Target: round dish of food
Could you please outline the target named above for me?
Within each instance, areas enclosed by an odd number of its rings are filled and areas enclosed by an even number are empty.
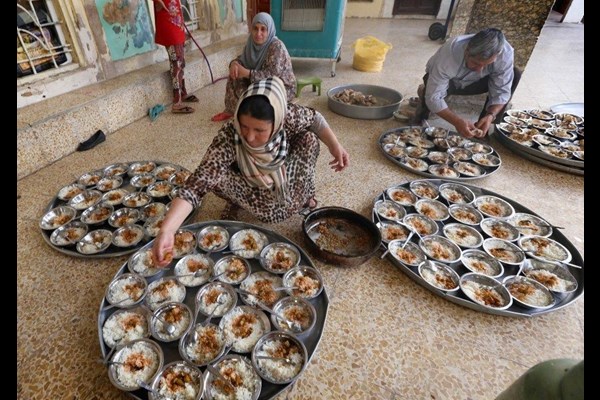
[[[185,257],[172,260],[160,274],[144,276],[130,273],[131,264],[137,269],[151,268],[152,264],[146,261],[153,242],[145,244],[118,270],[98,313],[98,335],[102,353],[105,357],[116,344],[115,355],[125,345],[144,338],[153,350],[155,344],[162,352],[164,367],[152,364],[152,370],[144,371],[143,380],[161,393],[170,396],[174,393],[168,382],[176,374],[190,377],[178,383],[182,388],[187,385],[196,398],[222,398],[228,385],[208,372],[207,364],[239,386],[230,372],[235,371],[246,374],[243,379],[248,391],[254,399],[266,400],[274,398],[300,377],[310,363],[322,336],[329,304],[328,295],[323,278],[303,248],[281,235],[259,226],[235,221],[209,221],[182,226],[183,230],[192,232],[196,237],[201,237],[200,232],[215,232],[209,227],[220,226],[227,237],[233,237],[236,233],[257,232],[268,243],[292,245],[299,253],[298,266],[291,268],[283,275],[266,271],[259,258],[243,258],[230,253],[230,248],[205,251],[196,247],[196,254],[208,257],[215,263],[207,281],[197,286],[186,286],[179,284],[175,269],[178,263],[187,261]],[[259,365],[265,372],[264,376],[260,375],[251,361],[251,354],[265,355],[275,348],[279,348],[279,338],[295,337],[302,356],[298,361],[300,366],[283,374],[276,373],[273,369],[280,361],[261,359]],[[302,328],[300,335],[294,333],[286,334],[277,328],[285,329],[285,322],[256,307],[246,306],[238,292],[241,282],[249,279],[253,275],[253,284],[243,288],[256,291],[259,298],[267,301],[271,298],[266,286],[266,277],[274,277],[276,284],[270,287],[278,296],[272,307],[276,313],[292,320]],[[113,384],[137,400],[152,400],[153,393],[138,386],[120,386],[121,379]],[[197,390],[196,369],[201,372],[204,389]],[[258,341],[270,333],[273,340]],[[189,327],[178,340],[182,327]],[[148,299],[145,305],[140,304],[147,295]],[[126,384],[135,383],[135,380],[125,380]],[[120,354],[117,362],[125,362]],[[143,348],[144,356],[151,356]],[[154,316],[148,305],[155,309]]]
[[[573,303],[583,294],[583,259],[572,243],[545,219],[518,203],[499,194],[466,183],[437,179],[420,179],[386,187],[373,201],[372,219],[382,233],[382,247],[386,248],[384,256],[420,285],[446,300],[480,312],[513,317],[529,317],[559,310]],[[376,205],[382,200],[392,198],[391,193],[399,193],[403,199],[407,190],[420,200],[403,205],[407,214],[401,223],[384,220],[377,214]],[[448,208],[449,218],[445,220],[435,220],[417,212],[424,202],[436,201]],[[452,290],[452,271],[459,277],[461,290]],[[510,277],[522,277],[511,293],[507,287]],[[449,268],[448,274],[436,277],[436,273]],[[527,277],[536,282],[525,281]],[[441,287],[442,282],[449,285]]]
[[[116,257],[132,253],[141,248],[158,233],[158,219],[166,213],[170,199],[164,192],[169,188],[177,188],[186,181],[182,178],[179,183],[171,182],[171,177],[176,174],[192,173],[174,164],[157,161],[136,161],[116,163],[82,174],[76,181],[62,186],[47,206],[39,224],[44,240],[55,250],[68,255],[84,258],[101,258]],[[92,235],[66,242],[50,240],[54,231],[75,218],[88,227],[87,233],[96,232]],[[125,230],[126,236],[114,237],[113,233],[127,225],[133,225],[135,231]],[[145,225],[148,220],[148,227],[139,236],[137,227]],[[196,214],[194,209],[186,219],[187,222]],[[107,231],[113,236],[108,240]],[[149,189],[144,193],[143,188]]]

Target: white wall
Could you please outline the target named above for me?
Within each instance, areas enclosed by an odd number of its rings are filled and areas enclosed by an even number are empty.
[[[573,0],[571,4],[566,12],[563,17],[561,22],[566,23],[579,23],[584,15],[584,0]]]

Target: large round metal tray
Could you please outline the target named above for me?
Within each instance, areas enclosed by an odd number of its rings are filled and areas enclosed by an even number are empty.
[[[501,141],[510,149],[514,151],[521,156],[526,159],[537,163],[556,170],[565,172],[577,175],[584,176],[584,169],[572,166],[565,165],[561,164],[542,158],[530,153],[521,151],[522,146],[516,143],[509,139],[507,139],[505,144],[503,139],[498,139]]]
[[[584,103],[572,102],[568,102],[566,103],[562,103],[556,104],[550,107],[550,110],[554,113],[568,113],[578,115],[584,118]]]
[[[205,227],[217,225],[225,228],[230,236],[243,229],[254,229],[263,233],[267,236],[269,243],[278,242],[284,242],[295,246],[301,254],[300,265],[315,267],[307,253],[294,242],[277,233],[249,223],[218,220],[204,222],[183,226],[182,229],[187,229],[197,233]],[[298,337],[306,346],[308,357],[306,363],[309,364],[316,350],[322,335],[327,315],[329,301],[325,287],[316,298],[308,300],[315,308],[317,316],[313,330]],[[100,305],[98,316],[98,333],[100,346],[103,357],[110,351],[103,340],[102,327],[107,318],[119,308],[113,308],[105,311],[101,310],[110,304],[103,298]],[[273,398],[290,385],[274,384],[263,380],[261,393],[258,399],[263,400]],[[176,342],[167,343],[158,342],[164,353],[164,364],[181,359]],[[187,287],[184,303],[194,310],[194,300],[197,292],[201,287]],[[175,275],[173,269],[178,260],[174,260],[164,273],[147,279],[148,284],[163,277]],[[148,400],[148,392],[144,389],[126,393],[135,399]],[[249,259],[251,266],[251,272],[265,271],[258,259]],[[215,262],[223,256],[223,252],[229,250],[227,247],[220,251],[211,253],[210,256]],[[115,278],[128,271],[126,262],[115,274]],[[153,241],[143,246],[140,251],[144,250],[152,246]],[[220,318],[215,317],[212,322],[218,325]],[[243,304],[238,297],[238,306]],[[202,321],[202,315],[199,315],[198,321]],[[237,354],[231,350],[228,354]],[[199,367],[204,373],[205,367]],[[203,252],[197,248],[197,252]],[[156,340],[152,336],[150,340]]]
[[[391,118],[393,114],[399,107],[403,97],[398,91],[385,87],[373,85],[359,84],[339,86],[329,89],[327,93],[329,109],[336,113],[350,118],[361,119],[380,119]],[[364,106],[348,104],[342,102],[334,98],[335,95],[347,89],[358,91],[365,95],[372,95],[383,105],[379,106]]]
[[[531,317],[559,310],[571,304],[584,294],[584,264],[581,255],[569,240],[555,228],[550,238],[556,240],[567,248],[573,257],[570,263],[581,266],[581,269],[567,267],[578,283],[577,289],[571,293],[561,294],[554,294],[556,302],[553,307],[546,309],[529,309],[514,303],[508,308],[504,310],[496,310],[485,307],[471,300],[460,290],[452,292],[443,292],[433,287],[420,276],[417,268],[403,264],[388,253],[386,257],[403,271],[412,279],[435,294],[454,303],[474,310],[492,314],[513,317]],[[542,217],[529,209],[512,200],[501,195],[472,185],[460,183],[473,191],[476,197],[483,195],[492,195],[503,199],[511,204],[516,212],[523,212]],[[504,274],[496,279],[501,282],[506,276],[515,275],[519,270],[519,266],[504,265]],[[458,261],[448,265],[461,276],[470,271]],[[425,179],[437,187],[442,184],[451,181],[434,179]],[[372,216],[373,222],[378,222],[378,216],[373,208]],[[410,182],[391,186],[409,188]],[[375,202],[384,199],[385,191],[375,198]],[[414,207],[405,207],[407,213],[416,213]],[[436,222],[441,233],[443,226],[441,222]],[[486,236],[478,225],[476,229],[486,238]],[[418,239],[415,234],[411,240],[418,244]],[[449,204],[440,196],[439,201]]]
[[[152,238],[145,235],[144,237],[137,245],[126,248],[117,247],[112,244],[104,250],[95,254],[83,254],[77,251],[75,245],[63,246],[57,246],[50,241],[51,230],[43,230],[40,228],[42,236],[48,245],[60,252],[72,256],[84,258],[105,258],[116,257],[132,253],[146,244]],[[127,173],[122,176],[123,182],[120,188],[123,188],[132,193],[141,190],[132,186],[130,183],[131,176]],[[67,204],[69,202],[61,200],[56,195],[49,203],[45,209],[44,214],[53,208]],[[116,229],[108,224],[108,221],[89,228],[90,231],[98,229],[106,229],[110,231],[115,231]],[[95,169],[94,171],[103,171],[111,165],[122,164],[132,165],[135,163],[145,163],[150,160],[143,161],[121,162]],[[164,164],[172,165],[182,170],[187,170],[178,165],[169,162],[159,161],[152,161],[158,167]],[[170,197],[163,197],[159,198],[153,198],[153,202],[167,203],[171,201]],[[190,222],[197,210],[194,210],[189,214],[184,223]],[[114,206],[115,211],[124,207],[120,204]],[[77,219],[84,210],[77,212]],[[143,221],[138,221],[137,224],[142,225]],[[71,182],[75,184],[78,180]]]
[[[500,142],[519,154],[527,153],[537,158],[541,158],[556,164],[583,169],[584,167],[584,161],[573,158],[564,159],[544,152],[539,149],[537,143],[535,143],[530,147],[519,143],[509,138],[508,134],[496,125],[494,134]],[[545,132],[539,132],[543,134]],[[509,114],[505,114],[505,116]]]
[[[390,133],[399,132],[409,129],[413,129],[415,128],[424,130],[425,128],[418,126],[403,126],[403,127],[391,129],[384,132],[378,137],[378,146],[386,158],[403,168],[418,175],[419,175],[429,178],[439,179],[441,178],[427,171],[420,171],[400,162],[398,158],[394,157],[386,152],[384,148],[383,138]],[[498,166],[492,167],[483,167],[485,173],[479,176],[465,176],[461,175],[456,178],[443,178],[447,180],[460,181],[469,181],[484,178],[496,172],[502,165],[502,161]],[[468,141],[485,144],[491,147],[490,144],[477,139],[472,138]],[[491,154],[501,160],[500,156],[495,149]],[[434,164],[425,158],[424,161],[429,165]],[[436,147],[432,150],[442,151]],[[458,134],[452,131],[449,133]],[[422,135],[425,136],[424,132]]]

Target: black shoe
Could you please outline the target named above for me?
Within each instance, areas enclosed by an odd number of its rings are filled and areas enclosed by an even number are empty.
[[[97,145],[105,141],[106,137],[103,131],[101,130],[97,130],[90,138],[83,142],[80,142],[79,146],[77,147],[77,151],[85,151],[91,149]]]

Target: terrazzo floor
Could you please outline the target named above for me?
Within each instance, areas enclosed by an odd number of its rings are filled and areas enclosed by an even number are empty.
[[[484,313],[454,304],[417,284],[387,258],[379,259],[379,253],[358,267],[341,268],[312,259],[323,275],[329,300],[328,316],[319,346],[304,373],[293,386],[284,390],[276,399],[459,399],[482,400],[494,398],[531,366],[552,358],[584,358],[584,296],[563,309],[531,318],[513,318]],[[52,399],[121,399],[130,398],[110,384],[105,367],[97,361],[101,356],[98,334],[98,310],[108,283],[129,256],[88,260],[65,255],[45,244],[37,222],[58,190],[84,173],[116,162],[149,159],[171,161],[193,171],[220,125],[209,121],[210,117],[222,109],[225,80],[194,92],[200,99],[194,114],[176,115],[166,112],[153,122],[146,117],[111,134],[104,143],[87,152],[74,153],[17,182],[17,398],[25,400]],[[297,76],[319,76],[323,78],[321,97],[304,87],[298,102],[320,110],[351,155],[350,167],[339,174],[327,167],[331,158],[323,145],[318,162],[316,187],[319,207],[342,206],[369,217],[376,197],[387,187],[421,178],[391,162],[381,152],[376,141],[382,132],[400,126],[394,119],[360,120],[340,116],[328,110],[326,90],[339,85],[366,83],[394,88],[406,96],[415,96],[427,60],[441,44],[427,39],[427,30],[432,21],[403,19],[347,19],[345,27],[341,61],[336,65],[336,77],[331,77],[329,60],[293,59]],[[502,157],[502,166],[495,174],[468,183],[495,192],[526,207],[564,229],[560,232],[584,255],[584,177],[552,169],[527,160],[507,149],[492,136],[489,142]],[[512,102],[514,108],[546,108],[562,102],[583,102],[583,25],[547,21]],[[385,60],[383,72],[369,73],[352,70],[352,42],[368,33],[393,45]],[[298,215],[280,224],[263,224],[242,210],[238,220],[262,226],[303,244],[302,217]],[[209,193],[192,222],[218,220],[226,202]],[[461,112],[475,117],[479,110],[463,103]],[[430,118],[431,125],[448,126],[438,118]]]

